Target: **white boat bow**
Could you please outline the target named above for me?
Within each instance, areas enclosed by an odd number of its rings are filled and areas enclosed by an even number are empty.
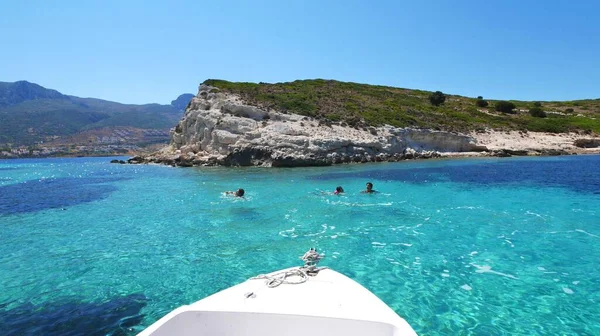
[[[137,336],[149,336],[234,335],[279,336],[283,335],[300,336],[341,335],[345,336],[364,335],[395,335],[417,335],[410,325],[375,295],[353,280],[333,270],[326,268],[318,268],[313,264],[314,274],[307,276],[307,266],[291,268],[256,277],[212,295],[195,303],[178,308],[165,316],[143,331]]]

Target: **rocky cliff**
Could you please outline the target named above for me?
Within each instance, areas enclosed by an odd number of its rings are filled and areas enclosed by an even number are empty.
[[[216,87],[202,84],[196,97],[191,100],[183,118],[171,132],[171,141],[169,145],[157,153],[144,157],[135,157],[129,161],[133,163],[152,162],[183,166],[212,165],[237,166],[271,166],[275,167],[318,166],[352,162],[391,161],[420,157],[424,158],[440,156],[444,152],[474,152],[488,150],[482,146],[478,146],[472,136],[432,130],[394,127],[390,126],[354,128],[295,114],[289,114],[248,105],[236,94],[222,92]]]

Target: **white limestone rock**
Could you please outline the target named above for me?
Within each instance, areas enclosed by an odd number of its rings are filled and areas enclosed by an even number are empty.
[[[487,150],[476,144],[474,138],[464,135],[432,130],[405,128],[398,128],[387,125],[366,131],[337,125],[320,125],[317,120],[294,114],[285,114],[274,111],[266,111],[258,107],[246,105],[237,95],[220,92],[217,88],[202,84],[196,97],[192,99],[184,117],[171,132],[171,141],[168,147],[146,158],[145,162],[161,162],[176,165],[238,165],[293,166],[327,165],[346,162],[363,162],[435,157],[444,152],[466,152]]]

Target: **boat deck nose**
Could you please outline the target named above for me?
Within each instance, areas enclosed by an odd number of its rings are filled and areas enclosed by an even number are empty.
[[[182,307],[174,311],[150,327],[152,331],[143,335],[161,336],[166,335],[248,335],[273,336],[287,335],[296,336],[341,335],[345,336],[364,335],[382,336],[403,335],[416,335],[412,328],[390,308],[372,293],[351,279],[333,270],[325,269],[303,283],[301,277],[293,275],[286,278],[287,283],[271,288],[265,279],[252,279],[212,295],[191,305]],[[270,279],[275,275],[288,270],[284,270],[266,275]]]
[[[235,336],[246,335],[255,336],[330,336],[334,335],[347,336],[363,336],[367,335],[382,336],[409,335],[403,333],[393,325],[379,322],[364,321],[347,319],[336,319],[321,317],[263,313],[231,312],[208,312],[186,311],[179,314],[150,335],[155,336],[206,336],[210,335]]]

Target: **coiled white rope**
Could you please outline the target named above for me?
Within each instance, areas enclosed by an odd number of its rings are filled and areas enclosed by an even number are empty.
[[[271,274],[267,275],[262,274],[255,277],[251,278],[251,280],[258,279],[266,279],[265,283],[267,287],[272,288],[276,287],[282,284],[302,284],[308,280],[308,275],[305,271],[303,267],[296,268]],[[289,278],[295,276],[300,278],[297,280],[289,280]]]
[[[261,279],[266,279],[265,283],[269,288],[273,288],[283,284],[302,284],[309,280],[309,274],[315,274],[328,267],[318,267],[316,266],[322,257],[313,247],[300,258],[305,262],[305,266],[290,269],[266,275],[262,274],[252,278],[250,280]],[[300,279],[294,280],[288,280],[292,277],[297,277]]]

